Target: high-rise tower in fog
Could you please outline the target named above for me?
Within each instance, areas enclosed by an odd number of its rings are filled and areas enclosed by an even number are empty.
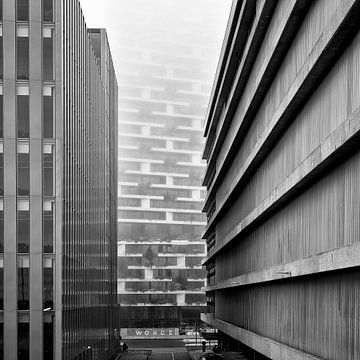
[[[7,360],[95,359],[109,357],[114,349],[112,315],[115,303],[116,266],[117,136],[117,86],[105,30],[87,30],[78,0],[41,0],[2,0],[0,31],[1,70],[0,91],[0,264],[0,330],[0,357]]]
[[[207,1],[194,1],[175,2],[155,1],[150,4],[131,2],[131,9],[120,15],[123,28],[118,39],[121,57],[118,61],[120,86],[119,91],[119,220],[118,253],[119,258],[118,291],[121,308],[121,327],[177,326],[181,323],[192,323],[199,319],[199,312],[205,305],[205,295],[201,289],[205,284],[206,275],[201,266],[201,259],[205,254],[205,244],[201,237],[207,220],[201,212],[205,195],[204,189],[201,185],[205,165],[202,160],[203,140],[202,122],[205,115],[221,41],[214,26],[215,17],[225,13],[225,9],[216,14]]]

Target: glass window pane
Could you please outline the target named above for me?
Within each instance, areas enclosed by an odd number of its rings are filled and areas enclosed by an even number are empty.
[[[53,360],[53,324],[51,323],[44,323],[44,332],[43,330],[44,336],[43,344],[44,348],[44,354],[43,358],[47,360]]]
[[[53,211],[44,211],[43,220],[43,252],[46,253],[52,253],[53,251],[53,234],[54,226],[53,222],[54,220],[53,215]]]
[[[4,249],[4,215],[3,211],[0,211],[0,253],[3,253]]]
[[[4,175],[3,158],[3,153],[0,153],[0,196],[3,196],[4,192]]]
[[[3,268],[0,268],[0,310],[3,310],[3,305],[4,289],[4,281],[3,277],[4,273],[3,272]],[[0,357],[1,359],[1,355],[0,353]]]
[[[44,96],[43,99],[43,137],[46,138],[53,138],[53,95],[49,96]]]
[[[3,135],[3,95],[0,95],[0,136],[2,139]]]
[[[20,80],[28,80],[29,78],[29,38],[25,37],[18,37],[17,40],[17,78]]]
[[[3,79],[3,39],[4,38],[0,37],[0,79]]]
[[[0,323],[0,359],[3,359],[4,353],[4,328],[3,323]]]
[[[29,138],[29,96],[26,96],[20,95],[18,96],[17,97],[17,115],[18,125],[17,123],[18,129],[18,137],[21,138]]]
[[[43,38],[43,79],[46,80],[53,80],[53,39],[51,38]]]
[[[28,196],[30,193],[30,182],[29,161],[29,154],[18,154],[18,195],[23,196]]]
[[[43,271],[43,304],[44,310],[53,310],[53,269],[51,268],[44,268]]]
[[[43,175],[43,195],[46,196],[53,196],[53,154],[44,154]]]
[[[43,21],[53,21],[53,0],[43,0]]]
[[[29,360],[29,323],[18,323],[18,355],[17,359],[20,360]]]
[[[29,0],[17,0],[17,20],[22,21],[28,21],[29,19]]]
[[[18,310],[29,310],[29,268],[18,267]]]
[[[29,211],[18,211],[17,224],[17,234],[18,252],[21,253],[29,253],[30,243],[30,215]]]

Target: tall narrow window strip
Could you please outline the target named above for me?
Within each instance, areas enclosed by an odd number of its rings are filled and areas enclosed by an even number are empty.
[[[4,275],[3,268],[0,268],[0,310],[2,310],[4,309],[3,305],[4,293]],[[1,351],[0,353],[0,359],[1,357]]]
[[[0,36],[0,79],[3,79],[3,38],[4,37]]]
[[[43,252],[46,253],[53,253],[53,239],[54,233],[53,235],[54,227],[54,220],[53,211],[44,211],[43,218]]]
[[[42,5],[43,3],[43,21],[53,21],[53,0],[43,0]]]
[[[3,153],[0,153],[0,196],[3,196],[4,194],[4,168],[3,157]]]
[[[3,95],[0,95],[0,138],[3,138]]]
[[[17,97],[17,120],[18,138],[29,138],[29,96],[25,95],[20,95],[18,96]]]
[[[52,37],[48,38],[43,38],[43,80],[46,81],[52,81],[53,79],[53,41]]]
[[[30,215],[29,211],[18,211],[17,222],[17,238],[18,252],[21,253],[29,253],[30,247]]]
[[[29,268],[19,267],[18,270],[18,310],[29,310]]]
[[[20,360],[29,360],[29,349],[30,337],[29,328],[30,324],[28,323],[18,323],[18,342],[17,340],[18,346],[18,354],[17,359]]]
[[[52,92],[50,96],[43,96],[43,137],[46,138],[53,138],[53,95]]]
[[[53,182],[54,171],[53,154],[44,154],[43,169],[43,195],[46,196],[53,196],[54,192],[53,190],[53,186],[54,180]]]
[[[17,20],[20,21],[29,21],[29,0],[17,0]]]
[[[22,154],[18,154],[18,179],[17,184],[18,182],[18,195],[21,196],[29,196],[30,192],[30,180],[29,159],[29,154],[24,154],[20,153]]]
[[[29,38],[27,37],[18,37],[17,40],[17,79],[20,80],[28,80],[29,78]]]
[[[2,209],[0,212],[0,253],[3,253],[4,251],[4,213]]]
[[[43,308],[48,311],[53,309],[53,269],[51,268],[44,268],[43,271]]]

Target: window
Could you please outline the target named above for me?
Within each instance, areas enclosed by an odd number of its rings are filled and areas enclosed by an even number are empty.
[[[0,253],[3,253],[4,251],[4,212],[2,211],[0,211]]]
[[[29,38],[27,37],[18,37],[17,40],[17,79],[20,80],[28,80],[29,78]]]
[[[29,268],[19,267],[18,270],[18,310],[29,310]]]
[[[29,138],[29,96],[25,95],[18,95],[17,98],[17,126],[18,138]]]
[[[30,182],[29,161],[29,154],[25,154],[22,153],[18,154],[18,195],[21,196],[29,196],[30,192]]]
[[[20,360],[29,360],[29,323],[18,323],[18,355],[17,359]]]
[[[0,79],[3,79],[3,38],[4,37],[0,36]]]
[[[43,252],[46,253],[52,253],[53,251],[53,234],[54,224],[53,211],[44,211],[43,218]]]
[[[43,306],[44,310],[52,310],[53,308],[53,269],[51,268],[44,268],[43,271]]]
[[[0,138],[4,137],[3,136],[3,95],[0,95]]]
[[[54,80],[53,79],[53,39],[51,38],[43,38],[43,80],[48,81]]]
[[[53,21],[53,0],[43,0],[43,21]]]
[[[47,360],[52,360],[53,358],[53,324],[51,323],[44,323],[43,333],[44,335],[43,342],[44,350],[44,354],[43,358]]]
[[[51,90],[51,95],[49,96],[43,96],[43,137],[46,138],[53,138],[53,95]]]
[[[29,0],[17,0],[17,20],[20,21],[28,21],[29,19]]]
[[[4,290],[4,275],[3,268],[0,268],[0,310],[3,310],[3,306]],[[0,357],[1,359],[1,355],[0,353]]]
[[[29,253],[30,243],[30,215],[29,211],[18,211],[17,216],[17,236],[18,252],[21,253]]]
[[[43,161],[43,195],[46,196],[53,196],[53,154],[44,154]]]
[[[4,192],[4,174],[3,157],[3,153],[0,153],[0,196],[3,196]]]

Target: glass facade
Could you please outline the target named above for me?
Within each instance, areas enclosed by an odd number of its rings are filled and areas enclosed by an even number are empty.
[[[68,0],[54,1],[7,0],[3,9],[5,21],[0,27],[0,78],[6,79],[0,83],[0,239],[0,353],[0,359],[17,360],[109,359],[114,355],[117,345],[114,334],[116,310],[117,161],[117,84],[105,30],[87,31],[79,1]],[[93,34],[98,38],[95,57],[92,42]]]

